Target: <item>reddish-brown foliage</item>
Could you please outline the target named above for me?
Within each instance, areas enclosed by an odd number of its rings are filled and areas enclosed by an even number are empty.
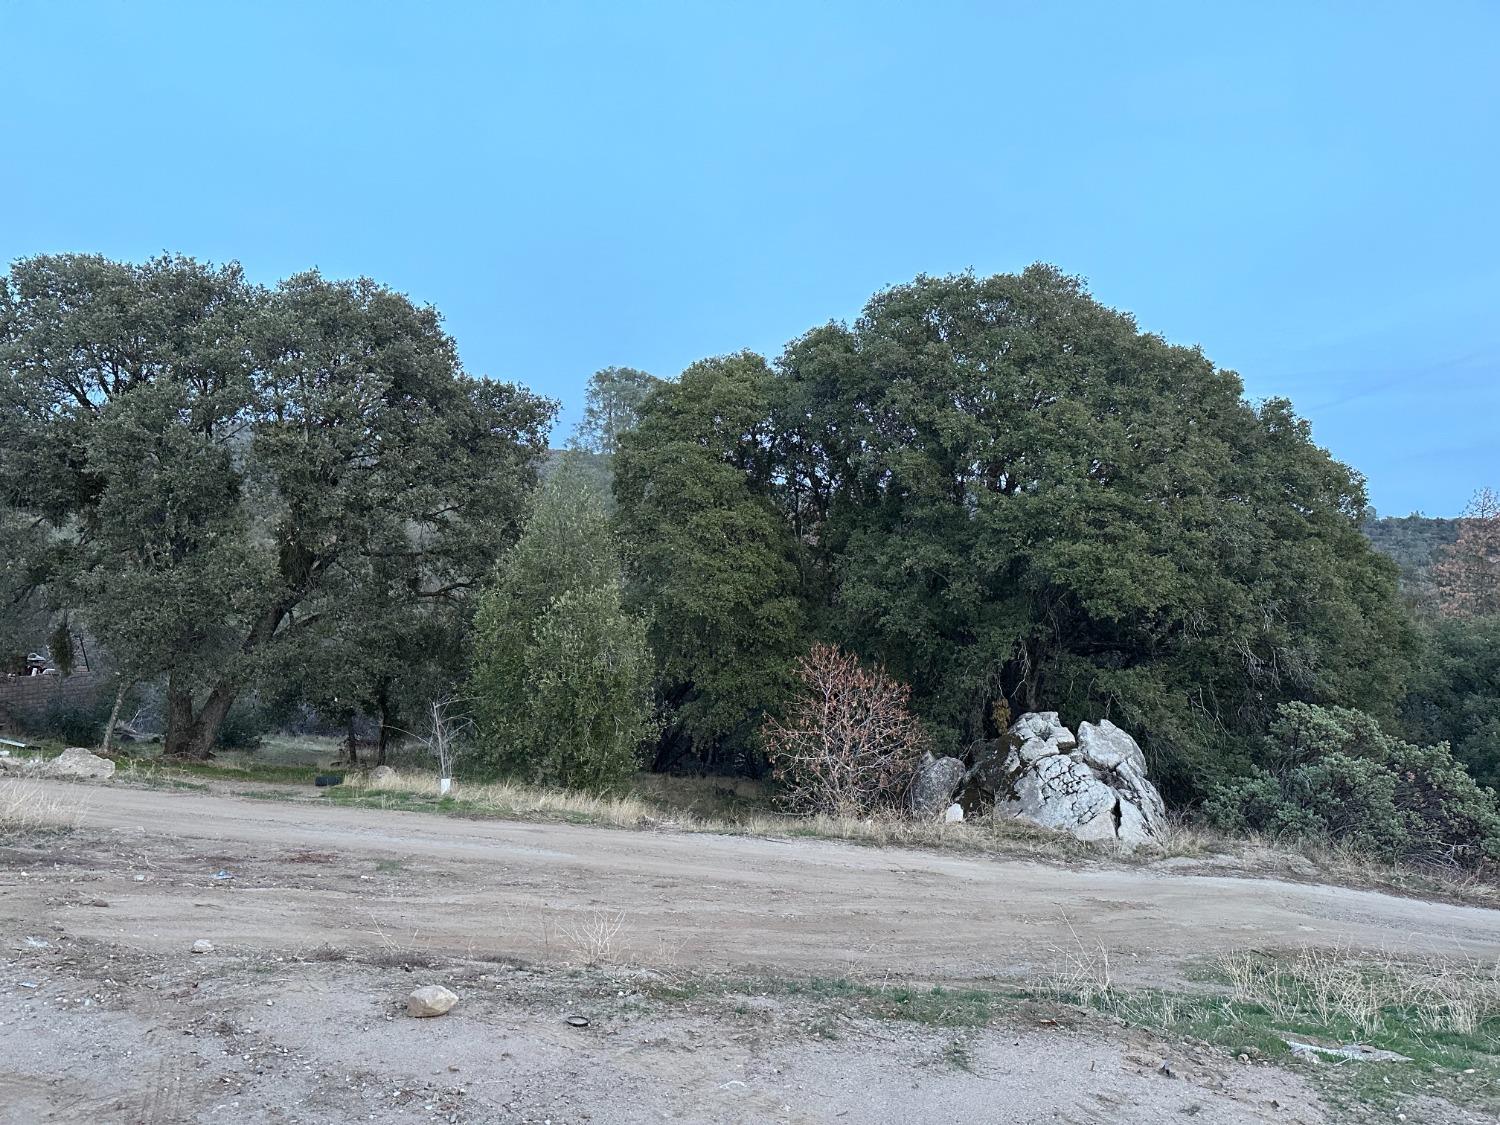
[[[1433,566],[1432,575],[1438,591],[1439,607],[1446,616],[1469,617],[1500,613],[1500,494],[1486,488],[1477,493],[1460,522],[1458,539]]]
[[[858,659],[830,645],[818,644],[800,662],[797,674],[801,687],[785,721],[769,718],[762,731],[777,776],[785,785],[784,802],[797,811],[859,816],[898,806],[927,743],[926,735],[908,710],[909,689],[889,677],[881,668],[866,669]]]

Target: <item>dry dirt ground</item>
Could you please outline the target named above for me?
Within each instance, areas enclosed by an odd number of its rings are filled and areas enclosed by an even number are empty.
[[[1204,1122],[1319,1122],[1340,1119],[1292,1069],[1241,1063],[1090,1017],[1024,1002],[985,1030],[871,1019],[831,1002],[735,981],[832,977],[954,986],[1032,978],[1105,947],[1118,981],[1177,984],[1193,958],[1217,950],[1315,945],[1500,957],[1500,912],[1328,887],[1103,864],[1085,869],[803,840],[788,841],[477,820],[53,782],[58,793],[84,793],[89,806],[79,830],[0,845],[0,1118],[7,1122],[395,1122],[874,1121],[1141,1122],[1191,1117]],[[402,1014],[404,995],[419,983],[445,983],[462,997],[450,1015],[420,1022]],[[725,983],[701,992],[675,986],[707,976]],[[1423,1119],[1478,1120],[1447,1109]]]

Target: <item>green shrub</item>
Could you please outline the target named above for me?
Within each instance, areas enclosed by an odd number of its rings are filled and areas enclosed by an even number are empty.
[[[60,701],[49,704],[44,711],[37,725],[42,733],[62,741],[69,746],[97,747],[100,743],[108,711],[107,705],[102,710],[98,704],[88,705]]]
[[[1388,736],[1371,716],[1356,711],[1294,703],[1281,706],[1266,738],[1263,765],[1244,778],[1217,786],[1204,806],[1208,819],[1223,829],[1351,845],[1383,858],[1450,862],[1473,868],[1500,859],[1500,805],[1493,790],[1478,786],[1444,743],[1422,748]]]
[[[653,734],[652,661],[646,640],[646,623],[622,607],[620,565],[599,483],[572,457],[566,458],[540,489],[517,545],[500,561],[493,583],[479,599],[473,641],[473,659],[468,693],[473,700],[479,743],[472,758],[477,769],[539,783],[598,789],[621,783],[638,767],[641,745]]]
[[[258,745],[262,737],[273,729],[275,723],[255,696],[247,694],[240,697],[231,706],[217,734],[216,745],[224,749],[252,749]]]
[[[1481,784],[1500,788],[1500,614],[1487,617],[1442,619],[1429,625],[1424,656],[1411,689],[1400,709],[1406,736],[1420,742],[1449,741],[1456,757]]]
[[[623,612],[617,583],[570,591],[556,599],[538,626],[527,655],[524,691],[532,748],[528,756],[531,780],[577,788],[600,789],[620,784],[641,767],[641,747],[653,733],[651,681],[652,665],[646,642],[644,621]]]

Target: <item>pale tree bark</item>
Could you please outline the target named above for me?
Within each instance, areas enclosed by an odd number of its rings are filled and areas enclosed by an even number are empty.
[[[101,745],[101,753],[106,754],[112,753],[112,740],[125,697],[134,685],[122,677],[120,681],[103,735]]]

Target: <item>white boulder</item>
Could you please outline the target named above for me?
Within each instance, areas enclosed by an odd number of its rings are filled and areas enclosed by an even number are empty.
[[[1010,729],[1009,747],[994,786],[997,813],[1007,814],[1090,841],[1116,840],[1130,848],[1160,835],[1166,823],[1165,805],[1146,775],[1144,756],[1132,736],[1108,720],[1082,724],[1076,739],[1054,712],[1024,714]],[[975,765],[976,775],[994,774]]]
[[[1138,745],[1130,735],[1106,718],[1096,724],[1085,722],[1080,725],[1077,744],[1078,750],[1089,765],[1099,769],[1116,770],[1129,760],[1144,774],[1146,764],[1144,756]]]

